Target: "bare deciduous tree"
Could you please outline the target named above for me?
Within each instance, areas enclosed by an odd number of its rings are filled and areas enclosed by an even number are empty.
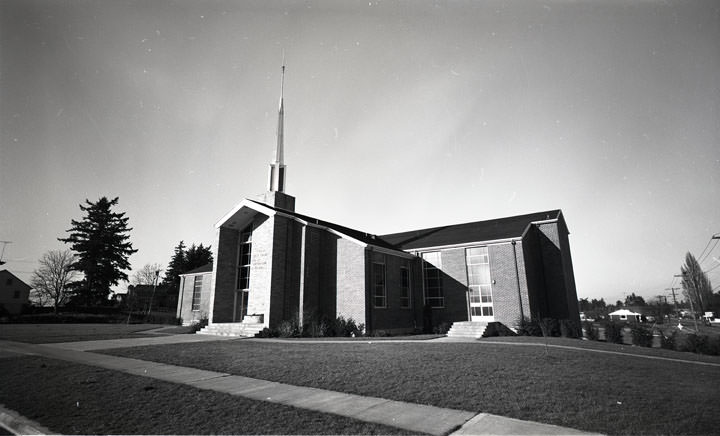
[[[154,285],[156,278],[156,273],[158,272],[162,273],[163,269],[163,265],[156,263],[151,264],[147,264],[141,269],[134,273],[132,277],[131,285]]]
[[[40,267],[33,272],[31,283],[34,289],[34,295],[38,302],[44,305],[48,303],[52,304],[55,313],[57,313],[57,309],[65,303],[70,295],[67,286],[77,276],[77,272],[71,269],[71,265],[75,262],[76,258],[72,251],[68,250],[52,250],[45,253],[39,261]]]

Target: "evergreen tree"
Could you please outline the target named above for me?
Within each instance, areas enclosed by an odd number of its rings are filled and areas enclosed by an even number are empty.
[[[184,241],[181,240],[174,249],[174,253],[167,267],[162,284],[171,288],[169,289],[178,289],[180,280],[179,275],[185,272],[186,259],[185,246]]]
[[[186,252],[186,268],[185,273],[199,267],[203,266],[213,261],[211,246],[204,247],[202,243],[197,246],[194,243]]]
[[[79,304],[89,306],[105,304],[111,291],[110,287],[117,284],[122,280],[127,280],[128,276],[124,271],[130,269],[129,256],[136,252],[129,240],[129,232],[133,229],[127,227],[128,219],[124,213],[116,213],[111,211],[111,207],[118,204],[118,196],[111,200],[104,197],[93,203],[86,199],[86,205],[78,206],[86,215],[81,221],[71,220],[72,228],[66,231],[70,234],[68,238],[58,238],[58,240],[71,245],[71,249],[78,254],[71,266],[72,269],[83,273],[83,279],[69,284],[72,291],[72,302]]]
[[[163,285],[169,287],[173,290],[177,290],[180,283],[180,275],[199,267],[203,266],[213,261],[211,246],[205,247],[201,244],[197,245],[193,243],[187,250],[184,241],[180,241],[176,247],[166,270]]]
[[[703,272],[699,263],[689,251],[686,255],[686,263],[681,267],[683,292],[685,296],[691,300],[694,306],[694,310],[702,314],[709,306],[712,296],[712,286],[705,272]]]

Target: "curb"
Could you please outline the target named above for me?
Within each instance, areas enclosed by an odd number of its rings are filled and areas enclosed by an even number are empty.
[[[42,435],[53,434],[51,431],[37,423],[11,410],[4,407],[4,405],[0,404],[0,426],[15,435]]]

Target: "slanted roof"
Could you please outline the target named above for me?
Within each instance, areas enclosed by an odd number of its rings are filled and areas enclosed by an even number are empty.
[[[6,269],[2,269],[4,270],[0,270],[0,276],[10,276],[14,281],[13,286],[17,286],[18,285],[27,289],[32,289],[32,287],[19,278],[14,274],[8,270]],[[6,278],[2,280],[6,280]]]
[[[213,263],[211,262],[207,264],[196,268],[184,273],[179,275],[194,275],[213,272],[212,271],[213,265]]]
[[[541,221],[558,219],[561,214],[561,210],[549,210],[551,211],[540,212],[504,218],[438,227],[384,235],[378,237],[388,243],[404,250],[433,247],[438,247],[466,243],[499,240],[520,237],[531,223]]]
[[[305,222],[330,229],[336,232],[349,237],[366,244],[397,251],[401,250],[392,244],[375,235],[353,229],[330,222],[294,212],[279,208],[276,208],[254,200],[247,200],[268,208],[282,214],[288,215]]]

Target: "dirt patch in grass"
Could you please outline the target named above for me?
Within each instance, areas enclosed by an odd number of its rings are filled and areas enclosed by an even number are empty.
[[[83,365],[38,357],[0,358],[0,403],[56,432],[63,434],[400,434],[402,430],[343,417],[258,401]]]
[[[158,336],[140,332],[167,326],[151,324],[1,324],[0,329],[0,339],[30,343],[52,343],[97,340],[132,338]]]
[[[240,340],[210,343],[200,343],[108,350],[108,354],[118,355],[224,372],[292,384],[478,412],[484,412],[610,434],[714,434],[720,427],[720,416],[716,412],[717,385],[720,381],[720,368],[632,357],[553,348],[546,355],[544,347],[477,343],[384,343],[378,340],[338,344],[280,343]]]

